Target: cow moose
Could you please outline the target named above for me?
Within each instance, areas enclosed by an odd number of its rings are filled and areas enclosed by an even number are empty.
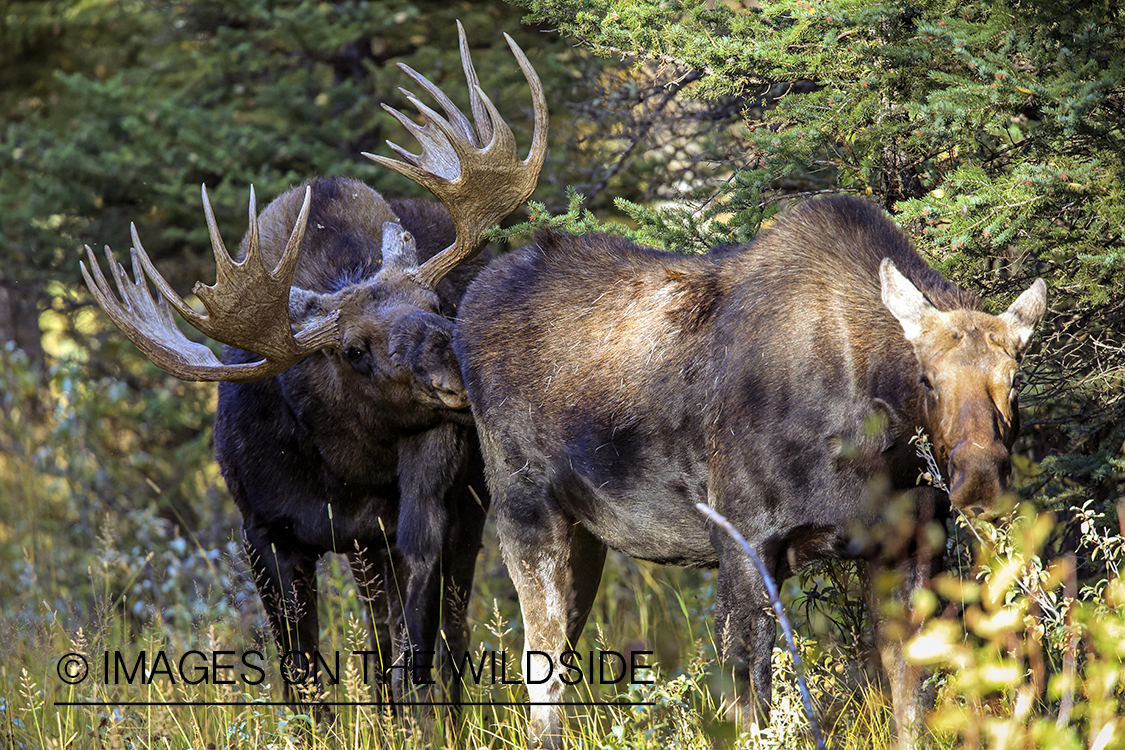
[[[1046,285],[1038,279],[998,317],[981,312],[979,302],[928,266],[883,211],[863,199],[837,196],[800,203],[750,244],[692,257],[662,252],[607,235],[573,236],[543,230],[525,247],[499,258],[479,273],[463,296],[452,340],[479,433],[503,556],[518,593],[525,626],[525,650],[553,655],[575,646],[596,595],[607,547],[644,560],[684,566],[717,567],[716,638],[738,684],[738,710],[744,725],[768,721],[771,688],[770,655],[777,634],[760,575],[728,536],[695,508],[704,502],[731,521],[779,580],[814,559],[866,555],[875,569],[895,569],[903,575],[903,597],[927,577],[931,557],[858,534],[882,521],[891,491],[914,499],[915,514],[940,516],[951,507],[987,518],[1010,483],[1010,452],[1018,427],[1019,359],[1045,311]],[[900,658],[902,642],[880,627],[876,637],[891,686],[899,741],[909,746],[921,731],[920,678]],[[562,671],[537,658],[524,665],[534,741],[552,748],[561,744]],[[949,492],[917,487],[920,462],[909,440],[920,426],[931,437]]]
[[[518,45],[506,37],[533,93],[535,126],[529,156],[520,161],[513,134],[478,84],[462,27],[458,24],[462,60],[475,122],[471,123],[435,85],[403,64],[404,71],[440,104],[446,118],[404,91],[426,120],[422,126],[385,106],[423,144],[420,156],[389,143],[408,163],[364,154],[429,189],[440,201],[388,200],[355,179],[319,178],[277,197],[257,218],[251,187],[249,228],[236,264],[226,252],[204,187],[203,204],[217,265],[217,283],[194,288],[207,313],[195,313],[157,272],[132,229],[134,282],[106,247],[106,254],[118,294],[110,288],[89,246],[82,272],[96,300],[128,337],[158,366],[184,380],[220,380],[215,426],[216,451],[224,479],[242,515],[244,547],[285,668],[304,680],[317,671],[318,636],[316,562],[326,552],[344,552],[373,618],[371,635],[381,674],[414,650],[465,649],[465,615],[488,502],[481,460],[464,387],[451,347],[452,318],[466,285],[483,263],[471,260],[487,244],[482,233],[521,205],[534,189],[546,151],[547,107],[540,81]],[[171,316],[169,303],[197,330],[224,344],[221,363],[206,346],[187,340]],[[391,693],[399,698],[407,685],[403,669],[391,669]],[[460,684],[450,681],[450,702],[459,701]],[[161,293],[154,301],[149,282]]]

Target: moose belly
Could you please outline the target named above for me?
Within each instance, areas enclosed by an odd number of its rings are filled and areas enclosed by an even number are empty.
[[[706,500],[706,483],[689,475],[662,472],[653,467],[641,467],[629,477],[616,476],[608,478],[581,472],[580,467],[568,465],[554,469],[551,485],[553,500],[609,547],[634,558],[672,565],[699,567],[715,567],[718,561],[706,521],[695,505]],[[638,475],[648,474],[647,481],[636,481]]]

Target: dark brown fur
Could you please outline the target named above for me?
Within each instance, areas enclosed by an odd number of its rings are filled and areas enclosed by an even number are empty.
[[[908,439],[923,426],[947,458],[956,505],[983,513],[1007,486],[1007,451],[1015,435],[1014,361],[1042,312],[1041,282],[999,319],[977,311],[977,302],[928,266],[883,212],[860,199],[831,198],[808,202],[785,214],[752,245],[689,257],[657,252],[612,237],[539,234],[533,244],[497,260],[476,278],[463,299],[453,341],[479,430],[503,551],[522,603],[528,648],[556,654],[578,638],[593,600],[607,546],[638,558],[683,565],[719,567],[715,629],[724,655],[742,680],[740,703],[746,723],[767,713],[774,628],[759,575],[728,537],[694,507],[704,501],[732,521],[779,579],[811,560],[862,552],[879,567],[901,567],[907,593],[929,575],[907,548],[912,532],[883,536],[859,533],[896,520],[885,515],[890,492],[909,492],[930,517],[941,518],[949,500],[916,485],[920,464]],[[886,654],[900,725],[908,742],[918,728],[917,675],[905,669],[894,640]],[[532,730],[540,740],[554,745],[560,729],[557,705],[532,707]],[[534,702],[557,703],[563,687],[557,678],[527,686]],[[981,346],[943,348],[953,338]],[[911,284],[884,267],[888,257]]]
[[[244,519],[244,546],[255,571],[257,587],[282,653],[307,653],[318,649],[316,560],[328,551],[347,554],[374,623],[373,645],[385,670],[404,652],[450,645],[456,652],[465,645],[464,607],[469,593],[488,500],[476,438],[450,341],[453,317],[463,290],[484,260],[470,262],[440,283],[436,295],[383,267],[383,222],[398,222],[416,238],[420,261],[452,243],[455,230],[445,207],[430,201],[386,201],[362,183],[343,179],[313,180],[310,215],[294,278],[294,295],[305,300],[296,312],[311,319],[340,308],[341,347],[313,354],[276,377],[248,384],[220,383],[215,432],[217,452],[223,475]],[[303,185],[274,200],[261,214],[261,242],[268,265],[276,263],[297,217],[305,189]],[[250,361],[255,356],[227,347],[223,362]],[[393,670],[399,694],[404,670]],[[438,624],[443,624],[445,640],[437,644]],[[289,663],[305,667],[306,659],[290,659]]]

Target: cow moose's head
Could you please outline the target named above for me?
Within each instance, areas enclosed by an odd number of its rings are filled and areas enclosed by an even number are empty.
[[[1020,357],[1046,310],[1046,286],[1038,279],[1003,313],[996,317],[977,310],[958,309],[946,312],[938,309],[886,258],[880,268],[883,303],[901,325],[906,339],[913,347],[918,364],[924,427],[932,439],[953,506],[972,516],[987,519],[997,515],[996,499],[1008,489],[1011,472],[1010,450],[1018,431],[1018,396],[1023,377],[1019,367]]]
[[[106,255],[118,294],[114,293],[89,246],[82,273],[97,302],[139,349],[164,371],[186,380],[247,382],[279,374],[312,353],[325,349],[340,379],[359,373],[384,390],[398,390],[403,400],[454,408],[467,407],[467,396],[449,346],[452,324],[440,315],[435,287],[455,267],[479,253],[486,243],[483,232],[521,205],[534,189],[546,152],[547,108],[543,89],[527,58],[509,36],[508,42],[533,92],[535,126],[528,158],[519,160],[514,135],[479,86],[463,31],[458,23],[463,66],[469,86],[473,123],[429,80],[402,64],[403,70],[440,104],[445,118],[407,92],[403,92],[425,117],[423,125],[384,105],[417,139],[423,148],[418,156],[389,143],[405,161],[364,155],[422,185],[440,199],[452,217],[457,236],[453,244],[419,264],[412,238],[377,194],[356,182],[356,199],[339,201],[333,209],[365,212],[361,218],[349,215],[349,224],[367,226],[369,234],[382,238],[382,261],[377,273],[331,292],[314,291],[293,283],[299,255],[309,255],[318,227],[310,225],[311,187],[291,191],[271,203],[259,221],[251,187],[249,223],[239,262],[232,260],[223,243],[204,186],[203,205],[217,267],[216,284],[193,289],[207,312],[198,314],[173,290],[151,263],[133,227],[133,281],[106,247]],[[262,358],[257,362],[224,364],[205,346],[187,339],[175,324],[169,305],[204,335]],[[160,293],[155,299],[148,288],[150,281]]]

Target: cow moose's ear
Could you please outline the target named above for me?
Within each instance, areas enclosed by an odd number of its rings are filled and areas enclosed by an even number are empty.
[[[392,222],[383,222],[383,237],[381,249],[382,259],[382,272],[405,273],[417,268],[418,260],[415,242],[412,235],[399,224]]]
[[[1042,279],[1037,279],[1032,285],[1019,296],[1005,312],[1000,315],[999,319],[1008,325],[1016,341],[1019,351],[1023,349],[1038,326],[1045,312],[1046,306],[1046,286]]]
[[[881,292],[883,304],[901,324],[906,338],[912,344],[920,336],[928,321],[940,313],[925,297],[897,268],[889,258],[883,258],[880,267]]]

